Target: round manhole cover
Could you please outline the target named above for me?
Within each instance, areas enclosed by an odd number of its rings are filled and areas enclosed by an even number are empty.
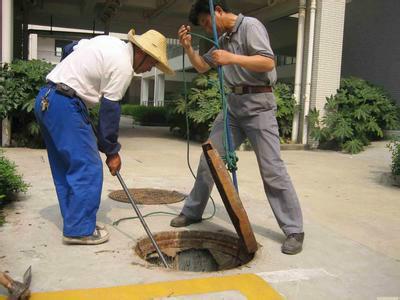
[[[176,191],[171,191],[159,189],[145,188],[133,188],[128,190],[138,204],[146,204],[150,205],[163,204],[168,204],[183,201],[186,196],[183,194]],[[124,190],[117,190],[109,193],[109,198],[110,198],[116,201],[122,202],[129,203],[129,200]]]

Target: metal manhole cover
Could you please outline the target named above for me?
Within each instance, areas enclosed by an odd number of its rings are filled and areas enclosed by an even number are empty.
[[[145,188],[133,188],[128,190],[138,204],[146,204],[150,205],[163,204],[168,204],[183,201],[186,196],[183,194],[176,191],[171,191],[159,189]],[[109,193],[109,198],[110,198],[116,201],[122,202],[129,203],[129,199],[123,190],[117,190]]]

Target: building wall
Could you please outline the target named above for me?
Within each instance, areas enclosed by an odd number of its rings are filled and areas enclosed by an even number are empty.
[[[280,19],[269,22],[265,24],[268,32],[272,48],[275,54],[287,55],[294,56],[296,55],[296,46],[297,36],[298,20],[297,18],[285,17]]]
[[[19,19],[14,18],[13,31],[13,54],[13,59],[21,59],[23,58],[22,51],[23,51],[22,47],[23,39],[22,24],[22,20],[17,20]],[[14,16],[15,14],[15,6],[14,8]]]
[[[317,10],[315,23],[314,58],[312,72],[311,95],[311,108],[315,108],[323,114],[323,109],[326,102],[326,97],[335,94],[340,84],[343,37],[345,9],[346,5],[346,0],[317,0]]]
[[[37,54],[37,58],[39,59],[43,59],[54,64],[56,64],[60,61],[60,57],[55,56],[55,38],[38,37]]]
[[[1,27],[0,30],[0,62],[2,59],[2,29]],[[2,12],[2,0],[0,0],[0,24],[2,28],[2,19],[3,19]]]
[[[383,86],[391,95],[400,106],[400,0],[353,0],[347,4],[346,10],[342,72],[342,76],[356,76],[367,80],[374,84]]]

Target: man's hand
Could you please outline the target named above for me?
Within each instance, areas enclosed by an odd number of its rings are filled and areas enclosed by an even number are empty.
[[[190,30],[191,30],[190,26],[184,25],[183,25],[179,28],[178,33],[179,39],[181,44],[185,49],[186,50],[190,49],[192,46],[192,37],[190,34]]]
[[[120,171],[121,167],[121,161],[120,157],[118,153],[110,155],[107,155],[106,163],[112,175],[115,176],[117,171]]]
[[[212,52],[212,58],[217,65],[226,65],[235,63],[234,58],[235,60],[235,54],[232,53],[224,50],[216,50]]]

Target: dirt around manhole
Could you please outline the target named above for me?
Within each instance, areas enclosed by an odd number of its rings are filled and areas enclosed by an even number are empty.
[[[146,204],[150,205],[163,204],[169,204],[178,202],[183,201],[186,196],[183,194],[176,191],[171,191],[159,189],[145,188],[133,188],[128,190],[138,204]],[[129,199],[123,190],[117,190],[109,193],[109,198],[116,201],[122,202],[129,203]]]
[[[244,251],[243,245],[241,245],[238,237],[228,233],[197,231],[173,231],[169,232],[163,232],[155,233],[154,236],[170,267],[176,270],[182,271],[201,272],[209,272],[233,269],[246,264],[253,259],[254,254],[249,254]],[[135,253],[150,264],[162,267],[162,263],[155,250],[149,238],[143,238],[138,242],[134,248]]]

